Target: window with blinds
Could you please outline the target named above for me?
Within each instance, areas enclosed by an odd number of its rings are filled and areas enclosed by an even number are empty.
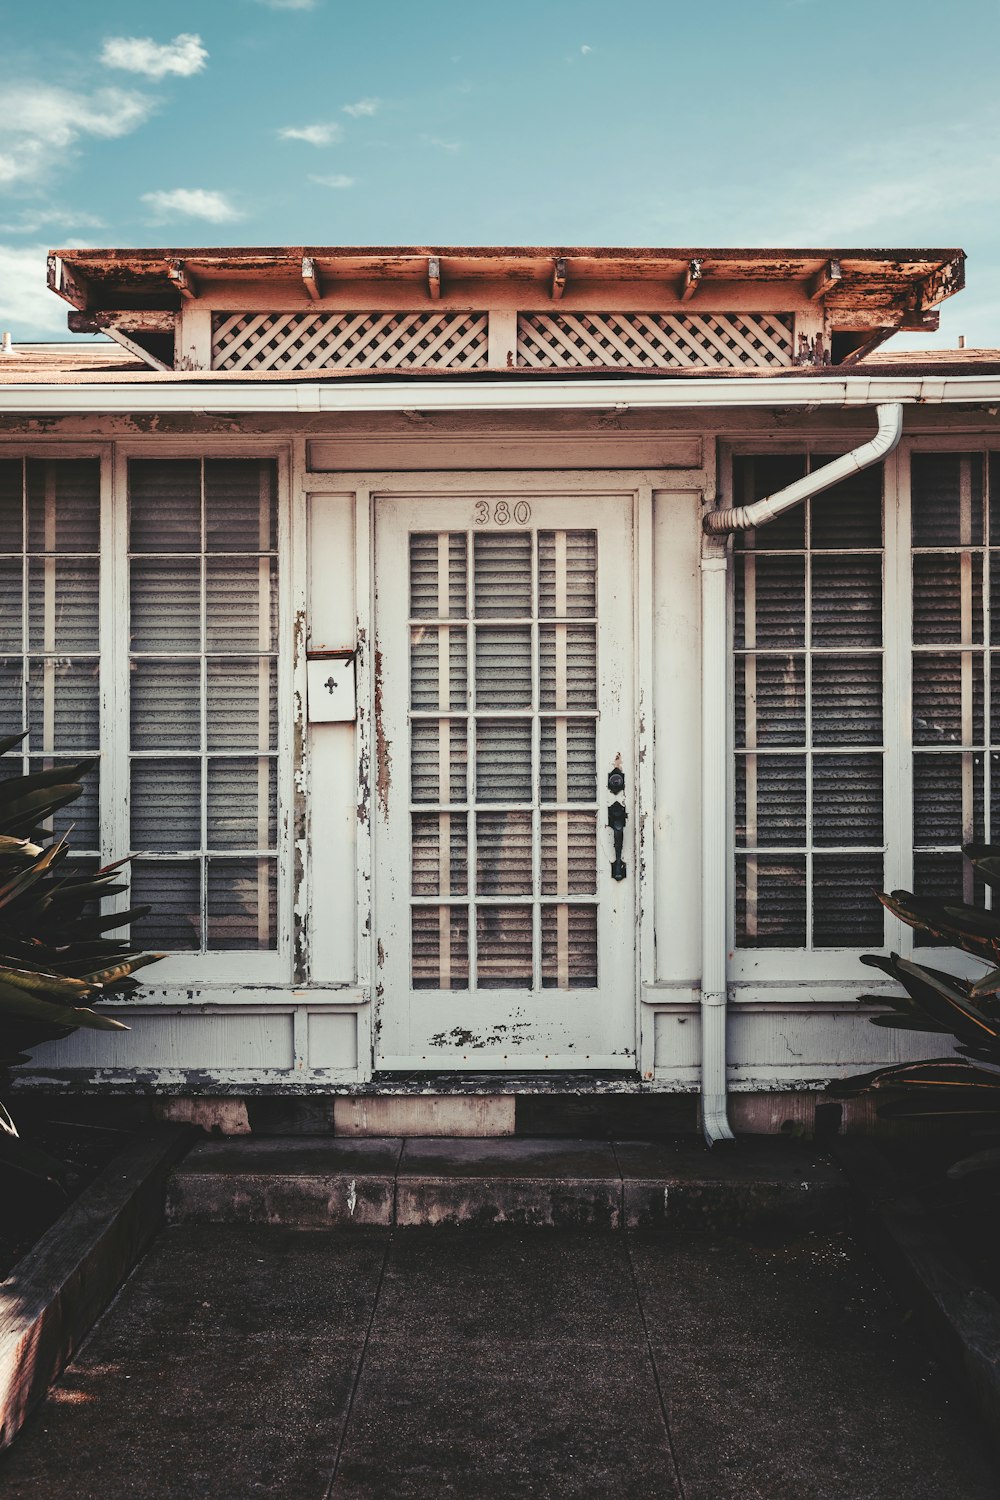
[[[912,606],[913,631],[912,688],[914,888],[923,894],[981,900],[984,892],[974,886],[972,866],[961,855],[962,844],[1000,836],[1000,661],[996,649],[1000,642],[1000,454],[915,452],[911,456]]]
[[[744,948],[824,949],[882,944],[882,911],[870,893],[883,885],[883,585],[882,474],[876,467],[759,529],[737,536],[735,563],[735,840],[736,944]],[[741,457],[733,472],[736,503],[745,504],[773,492],[829,460],[818,456]]]
[[[100,754],[100,644],[99,613],[101,493],[100,463],[96,458],[26,459],[0,459],[0,736],[29,730],[19,753],[8,753],[0,763],[0,775],[20,775],[43,769],[67,758],[76,760]],[[99,779],[96,769],[85,779],[82,797],[54,817],[53,832],[74,824],[73,857],[100,852]]]
[[[129,811],[133,901],[153,906],[143,926],[143,942],[166,950],[196,952],[274,949],[277,945],[277,627],[278,613],[276,466],[269,460],[208,458],[200,459],[133,459],[128,464],[129,624]]]

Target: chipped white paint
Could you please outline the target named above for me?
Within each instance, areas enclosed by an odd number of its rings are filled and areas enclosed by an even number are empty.
[[[357,1188],[356,1179],[352,1178],[348,1185],[346,1200],[349,1214],[353,1217],[357,1206]]]

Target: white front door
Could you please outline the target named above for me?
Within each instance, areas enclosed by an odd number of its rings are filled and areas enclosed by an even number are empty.
[[[385,496],[375,501],[376,651],[376,731],[379,737],[380,801],[375,822],[375,1065],[377,1069],[474,1070],[628,1069],[635,1066],[635,933],[632,495],[481,491],[464,495]]]

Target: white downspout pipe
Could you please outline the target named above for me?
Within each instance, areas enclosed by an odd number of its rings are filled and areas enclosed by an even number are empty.
[[[729,839],[727,786],[728,782],[728,545],[721,539],[731,533],[760,526],[825,489],[887,457],[897,447],[902,433],[903,407],[899,402],[878,405],[878,431],[874,438],[782,490],[749,505],[708,512],[703,519],[704,531],[714,540],[704,542],[701,562],[702,704],[702,848],[701,1123],[707,1145],[734,1139],[727,1115],[726,1051]]]
[[[727,1119],[726,1059],[729,831],[726,788],[728,783],[728,551],[726,543],[705,542],[701,562],[701,705],[702,804],[701,979],[701,1078],[700,1111],[703,1134],[708,1145],[735,1139]]]
[[[748,505],[708,512],[702,521],[706,533],[717,535],[750,529],[763,525],[818,493],[887,457],[899,443],[903,424],[903,406],[899,402],[877,405],[878,431],[874,438],[773,494]]]

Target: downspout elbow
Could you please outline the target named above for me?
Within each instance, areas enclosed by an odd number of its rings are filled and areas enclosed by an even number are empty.
[[[765,524],[798,505],[806,499],[887,458],[900,442],[903,425],[903,406],[900,402],[877,405],[878,429],[873,438],[781,490],[748,505],[712,511],[703,518],[703,529],[713,536],[752,529]]]

